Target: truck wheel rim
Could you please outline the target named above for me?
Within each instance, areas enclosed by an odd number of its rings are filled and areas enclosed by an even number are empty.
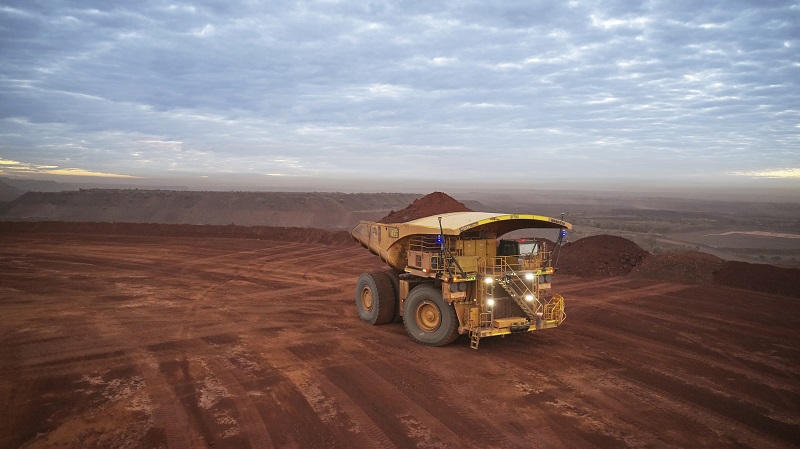
[[[441,323],[441,313],[438,307],[433,303],[428,301],[424,301],[417,307],[415,315],[417,323],[422,330],[426,332],[433,332],[438,329]]]
[[[366,285],[361,292],[361,305],[365,311],[371,311],[373,307],[373,298],[371,289]]]

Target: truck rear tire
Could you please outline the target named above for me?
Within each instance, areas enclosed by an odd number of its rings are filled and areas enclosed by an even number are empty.
[[[400,308],[401,307],[399,297],[400,290],[399,285],[401,271],[394,269],[392,269],[385,271],[385,273],[392,283],[395,293],[395,309],[391,323],[398,323],[402,322],[402,314]]]
[[[406,329],[411,338],[418,343],[430,346],[442,346],[452,343],[458,336],[458,326],[457,317],[454,307],[443,299],[441,290],[429,284],[422,284],[411,290],[404,303],[403,321]]]
[[[375,272],[371,273],[364,273],[359,278],[356,289],[356,304],[359,315],[362,320],[370,324],[376,325],[385,324],[391,322],[395,313],[396,295],[393,285],[388,275],[384,272]]]

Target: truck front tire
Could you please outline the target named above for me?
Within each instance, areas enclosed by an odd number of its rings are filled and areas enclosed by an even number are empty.
[[[375,272],[371,273],[365,273],[360,276],[356,288],[356,304],[359,315],[362,320],[370,324],[376,325],[385,324],[391,322],[395,313],[396,295],[394,287],[388,275],[384,272]]]
[[[443,300],[441,290],[429,284],[423,284],[412,289],[404,303],[403,321],[408,334],[418,343],[430,346],[442,346],[452,343],[458,336],[458,324],[455,310],[452,305]]]

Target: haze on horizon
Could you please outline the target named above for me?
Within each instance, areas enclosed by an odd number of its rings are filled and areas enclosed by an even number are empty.
[[[339,1],[260,2],[154,1],[123,4],[94,1],[6,1],[0,10],[0,176],[154,185],[285,187],[338,187],[425,192],[425,187],[565,188],[738,189],[742,191],[800,193],[800,1],[651,1],[633,5],[628,1],[503,2],[497,5],[474,1],[443,4]]]

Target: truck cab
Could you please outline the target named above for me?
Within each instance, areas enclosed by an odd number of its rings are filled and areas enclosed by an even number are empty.
[[[512,240],[502,239],[498,241],[498,255],[503,256],[525,255],[526,256],[538,256],[540,249],[540,244],[538,240],[531,238],[521,238]]]

